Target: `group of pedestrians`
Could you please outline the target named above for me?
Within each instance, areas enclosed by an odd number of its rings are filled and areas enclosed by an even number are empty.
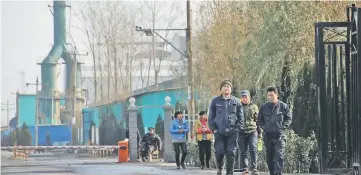
[[[265,103],[259,108],[251,102],[250,92],[246,90],[241,91],[241,100],[236,97],[231,95],[232,91],[232,83],[227,80],[220,84],[221,95],[215,97],[211,102],[208,115],[205,111],[199,112],[199,120],[196,121],[194,128],[199,149],[199,157],[202,169],[210,167],[212,141],[214,140],[214,146],[217,170],[217,175],[221,175],[224,166],[226,170],[226,175],[232,175],[234,171],[236,157],[240,162],[240,170],[246,174],[250,171],[257,174],[257,141],[262,138],[266,149],[267,164],[271,175],[282,175],[286,140],[285,135],[285,131],[290,125],[292,121],[292,116],[288,105],[278,99],[278,90],[274,87],[267,88],[267,95],[269,102]],[[176,112],[170,130],[175,153],[176,164],[178,169],[186,167],[184,162],[187,154],[186,135],[189,130],[189,126],[187,122],[183,117],[182,112]],[[247,155],[249,151],[250,157],[250,165],[248,165]],[[227,159],[224,164],[224,157]]]

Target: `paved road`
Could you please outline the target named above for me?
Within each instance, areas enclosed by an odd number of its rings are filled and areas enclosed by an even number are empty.
[[[29,157],[27,161],[19,159],[12,159],[12,153],[3,151],[1,153],[1,174],[6,175],[79,175],[201,175],[216,174],[216,170],[201,170],[198,168],[188,168],[185,170],[179,170],[175,169],[175,165],[173,164],[161,162],[157,163],[116,163],[116,158],[80,158],[70,154],[65,154],[62,152],[58,153],[38,154],[34,154]],[[233,175],[238,175],[242,173],[236,173]],[[265,175],[267,173],[261,173],[261,175]]]
[[[215,174],[215,170],[210,170],[200,171],[199,168],[188,168],[185,170],[176,170],[174,164],[171,164],[162,162],[156,163],[116,163],[116,158],[81,158],[68,154],[51,154],[53,153],[45,154],[31,155],[26,161],[22,159],[11,159],[12,153],[3,151],[1,153],[1,174],[8,175],[42,175],[82,175],[123,175],[169,175],[167,174],[176,175],[192,175]]]

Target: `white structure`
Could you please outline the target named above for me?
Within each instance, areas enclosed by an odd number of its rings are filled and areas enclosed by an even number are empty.
[[[128,87],[122,87],[122,85],[130,85],[131,90],[133,91],[147,87],[155,84],[155,70],[158,70],[158,83],[159,83],[173,79],[182,74],[184,75],[187,71],[186,66],[186,59],[176,50],[170,46],[162,47],[157,47],[155,51],[155,66],[152,57],[152,48],[147,42],[147,47],[138,45],[134,45],[135,54],[133,55],[126,53],[124,47],[120,50],[124,53],[118,53],[119,57],[116,61],[117,74],[118,78],[114,78],[115,74],[114,67],[115,64],[111,63],[110,70],[110,95],[112,97],[121,90]],[[94,83],[93,65],[82,65],[82,89],[87,90],[87,94],[88,104],[92,104],[95,98],[94,94],[95,92]],[[103,62],[101,69],[97,68],[97,80],[98,88],[97,87],[98,100],[102,96],[107,96],[108,88],[108,66]],[[171,43],[179,50],[185,53],[186,45],[185,37],[175,36]],[[115,81],[117,81],[117,91],[115,90]],[[164,50],[166,47],[170,52]],[[148,72],[149,74],[149,84],[148,81]],[[103,94],[100,93],[102,88]],[[163,46],[163,43],[159,44]]]

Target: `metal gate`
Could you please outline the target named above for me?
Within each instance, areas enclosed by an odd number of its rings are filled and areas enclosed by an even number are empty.
[[[358,50],[361,50],[361,26],[361,8],[357,8],[354,5],[347,7],[347,22],[319,22],[315,23],[315,52],[317,75],[318,115],[320,120],[319,125],[319,141],[320,173],[346,173],[352,169],[354,175],[360,175],[361,149],[361,129],[357,126],[361,126],[361,54],[358,54]]]

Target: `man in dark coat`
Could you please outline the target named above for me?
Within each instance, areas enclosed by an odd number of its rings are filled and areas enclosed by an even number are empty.
[[[258,116],[258,124],[264,132],[264,142],[266,149],[267,164],[271,175],[281,175],[283,170],[284,163],[285,149],[286,139],[285,135],[285,131],[290,125],[292,121],[292,115],[288,105],[278,99],[278,92],[275,87],[271,87],[267,89],[267,95],[269,102],[261,106]]]
[[[240,103],[239,99],[231,95],[232,89],[232,83],[227,80],[221,83],[220,87],[221,95],[214,98],[213,99],[210,105],[209,112],[209,117],[208,121],[210,129],[213,131],[215,140],[214,145],[218,171],[217,170],[217,175],[221,175],[223,166],[223,159],[226,154],[227,160],[226,165],[226,169],[227,175],[233,175],[235,158],[237,151],[237,145],[238,135],[239,131],[243,128],[244,117],[242,104]]]
[[[161,149],[161,140],[157,133],[156,135],[154,128],[153,127],[149,127],[148,129],[149,133],[147,133],[143,136],[142,141],[142,159],[143,161],[147,161],[148,159],[149,153],[151,153],[157,150],[160,151]]]

